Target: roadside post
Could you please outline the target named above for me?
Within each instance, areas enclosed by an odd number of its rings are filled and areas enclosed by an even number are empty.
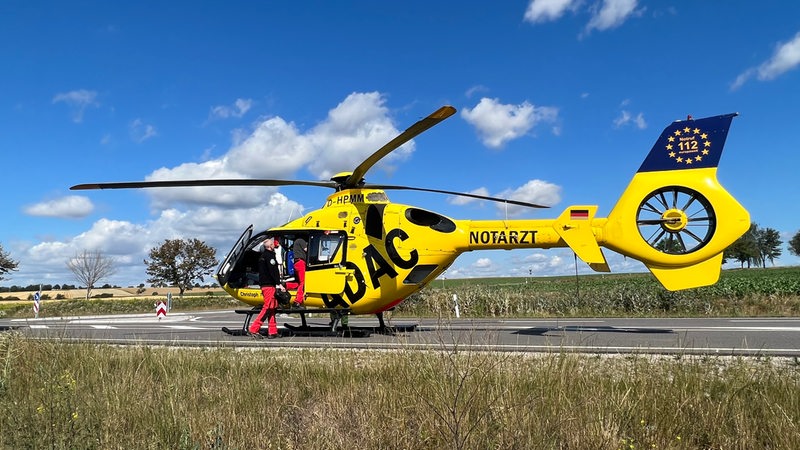
[[[162,317],[166,317],[167,311],[167,304],[163,301],[158,301],[155,306],[156,306],[156,314],[159,321]]]
[[[34,318],[38,318],[40,308],[41,290],[41,285],[40,288],[33,296],[34,302],[33,306]]]

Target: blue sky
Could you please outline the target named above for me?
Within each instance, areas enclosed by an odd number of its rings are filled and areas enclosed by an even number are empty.
[[[553,205],[552,209],[512,211],[516,217],[553,218],[570,204],[598,204],[600,217],[608,213],[664,127],[674,120],[736,112],[718,174],[721,183],[746,207],[757,224],[778,230],[786,243],[800,228],[800,217],[792,207],[800,202],[797,178],[800,98],[800,2],[583,0],[347,2],[99,2],[5,1],[0,4],[0,115],[3,164],[0,243],[20,267],[0,284],[76,283],[64,264],[70,257],[86,249],[99,249],[117,260],[117,273],[105,282],[131,286],[146,281],[143,262],[149,249],[169,238],[199,238],[225,254],[247,224],[266,229],[322,205],[328,190],[310,187],[270,188],[68,191],[78,183],[159,179],[235,177],[322,179],[353,167],[405,128],[447,103],[459,112],[392,154],[367,174],[367,181],[505,196]],[[445,275],[449,277],[574,274],[572,251],[555,249],[476,252],[461,256]],[[493,204],[468,202],[437,194],[389,191],[391,200],[433,210],[457,219],[493,219],[504,213]],[[644,267],[606,251],[613,271],[641,271]],[[776,265],[798,265],[800,261],[785,249]]]

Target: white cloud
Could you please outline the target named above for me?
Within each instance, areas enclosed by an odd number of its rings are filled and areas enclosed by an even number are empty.
[[[524,14],[524,20],[533,23],[540,23],[550,21],[554,21],[560,18],[567,10],[575,8],[580,2],[580,0],[531,0]]]
[[[778,44],[772,56],[767,60],[757,67],[750,68],[741,73],[731,85],[732,90],[737,89],[754,76],[761,81],[769,81],[797,67],[800,63],[800,31],[793,38],[786,42]]]
[[[556,122],[558,115],[558,109],[554,107],[536,107],[526,101],[519,105],[503,104],[496,99],[483,98],[473,109],[465,108],[461,114],[466,121],[476,128],[481,140],[487,147],[495,149],[500,148],[509,141],[523,136],[535,127],[539,122]]]
[[[587,3],[582,0],[531,0],[525,12],[523,20],[534,24],[555,21],[563,17],[567,11],[576,12],[587,9],[591,16],[582,34],[587,34],[594,30],[603,31],[615,28],[621,25],[631,17],[639,16],[644,12],[644,8],[637,10],[638,0],[604,0],[592,3],[589,7],[581,8]]]
[[[464,205],[476,202],[481,202],[482,200],[474,198],[462,196],[453,196],[448,198],[448,203],[455,205]],[[467,192],[469,194],[484,196],[489,196],[489,192],[485,187],[481,187]]]
[[[230,249],[239,233],[254,222],[260,227],[267,228],[279,225],[299,216],[304,207],[278,193],[274,193],[266,198],[263,204],[248,208],[226,209],[210,206],[181,210],[173,208],[162,211],[154,220],[141,224],[103,218],[93,223],[90,229],[64,241],[47,241],[15,251],[25,263],[25,275],[35,279],[26,285],[35,282],[45,282],[58,283],[73,282],[64,265],[69,258],[82,251],[99,249],[107,256],[114,259],[118,272],[105,283],[125,285],[142,283],[147,279],[142,261],[149,258],[149,250],[160,244],[166,239],[198,238],[217,250],[217,258],[221,260]]]
[[[39,203],[25,207],[24,212],[29,215],[47,217],[76,218],[84,217],[90,214],[93,210],[94,206],[90,200],[84,196],[78,196],[72,195]]]
[[[64,103],[72,108],[72,117],[74,122],[78,123],[82,122],[85,110],[89,107],[97,107],[100,105],[97,101],[97,92],[84,89],[80,89],[58,94],[55,95],[52,101],[53,104],[58,103]]]
[[[239,118],[243,117],[251,108],[253,104],[253,99],[243,99],[239,98],[233,103],[235,104],[229,106],[225,105],[220,105],[212,107],[209,114],[209,119],[224,119],[232,117]]]
[[[233,178],[290,179],[298,170],[305,169],[312,173],[316,179],[327,179],[339,172],[352,170],[366,158],[400,133],[388,115],[390,111],[384,106],[385,100],[378,92],[366,93],[353,93],[328,113],[326,119],[305,133],[297,128],[295,124],[278,117],[265,119],[256,125],[250,133],[240,132],[236,134],[234,144],[226,154],[219,158],[199,163],[185,163],[173,168],[160,168],[145,178],[148,180],[176,180]],[[217,187],[181,188],[147,190],[153,196],[155,209],[165,209],[176,203],[189,204],[208,204],[231,207],[254,206],[262,203],[277,189],[245,187],[221,189]],[[406,158],[413,150],[413,140],[394,151],[378,163],[377,168],[389,169],[391,163]]]
[[[42,282],[57,283],[72,282],[64,262],[82,250],[100,249],[115,259],[119,272],[112,278],[103,282],[122,285],[137,284],[147,279],[142,261],[147,258],[148,251],[166,239],[191,237],[200,239],[218,250],[218,258],[224,257],[241,231],[250,224],[255,224],[262,230],[301,216],[304,207],[270,187],[258,188],[198,188],[148,189],[143,191],[152,196],[152,220],[140,223],[105,218],[95,221],[88,231],[67,239],[49,239],[37,245],[14,243],[14,256],[25,261],[24,273],[17,272],[8,278],[15,283],[27,284]],[[398,134],[385,105],[385,100],[379,93],[354,93],[330,111],[323,121],[306,131],[278,117],[265,119],[255,124],[252,130],[241,133],[224,155],[207,161],[182,164],[153,171],[146,179],[155,180],[262,177],[292,179],[295,171],[306,170],[321,178],[335,171],[349,170]],[[508,192],[511,197],[541,203],[557,187],[536,181]],[[413,143],[389,155],[388,160],[407,157],[413,149]],[[495,264],[485,265],[483,274],[498,272],[508,275]],[[484,187],[472,191],[481,195],[488,192]]]
[[[389,111],[384,105],[385,99],[377,92],[370,93],[355,93],[350,95],[334,109],[330,111],[326,120],[311,130],[308,137],[316,154],[307,168],[320,179],[326,179],[341,171],[349,171],[400,133],[388,115]],[[384,170],[393,171],[392,163],[407,159],[414,150],[414,142],[410,141],[383,158],[377,165]]]
[[[153,125],[144,123],[141,119],[137,118],[131,122],[129,126],[129,130],[131,138],[134,142],[141,143],[148,139],[149,139],[158,135],[157,131]]]
[[[281,194],[273,187],[214,188],[168,188],[143,190],[150,195],[154,218],[144,223],[134,223],[104,218],[96,221],[89,230],[74,237],[60,240],[48,239],[36,245],[28,243],[14,243],[14,255],[25,262],[24,270],[9,276],[9,280],[27,279],[23,284],[43,282],[58,283],[70,282],[71,277],[65,266],[67,259],[84,250],[100,249],[115,259],[119,270],[112,279],[103,281],[113,284],[137,284],[147,279],[142,261],[147,258],[148,251],[165,239],[193,237],[200,239],[217,249],[219,258],[224,257],[241,231],[250,224],[256,224],[261,229],[277,226],[302,215],[305,207]],[[146,176],[146,180],[206,179],[213,178],[271,178],[292,179],[295,171],[306,170],[323,179],[336,171],[351,170],[366,157],[399,134],[391,119],[383,96],[376,92],[352,94],[330,111],[327,118],[306,132],[278,117],[261,120],[250,130],[237,133],[230,148],[219,158],[161,168]],[[77,214],[83,204],[83,214],[88,214],[88,199],[71,198],[30,206],[30,213],[42,214],[60,211],[61,216]],[[384,158],[391,163],[409,155],[413,149],[412,141]],[[140,139],[151,137],[157,132],[139,119],[131,123],[132,129],[140,130]],[[380,163],[376,167],[386,169],[386,164]]]
[[[465,95],[467,98],[471,98],[475,95],[482,92],[486,92],[490,90],[486,87],[482,85],[477,85],[470,88],[466,91]]]
[[[474,268],[479,269],[483,269],[490,268],[492,265],[492,260],[488,258],[479,258],[473,265]]]
[[[502,199],[514,200],[546,206],[553,206],[561,201],[561,187],[545,181],[536,179],[530,180],[520,187],[505,190],[491,196],[489,192],[485,187],[480,187],[467,193]],[[499,201],[494,203],[498,211],[498,214],[505,217],[514,217],[530,211],[528,207],[513,205]],[[453,196],[448,199],[448,203],[455,205],[466,205],[478,202],[484,203],[483,200],[466,197]]]
[[[622,110],[619,117],[618,117],[613,121],[616,128],[620,128],[626,125],[631,124],[635,125],[638,129],[644,129],[648,126],[641,112],[636,115],[637,116],[632,116],[630,112],[626,110]]]
[[[602,4],[599,9],[595,9],[592,17],[586,27],[587,33],[593,30],[602,31],[618,27],[634,14],[641,14],[641,11],[636,12],[637,0],[603,0]]]
[[[534,179],[517,188],[504,190],[496,195],[498,197],[546,206],[551,206],[555,205],[561,201],[561,187],[557,185],[541,180]],[[498,203],[497,207],[501,214],[511,217],[517,216],[531,209],[525,207],[502,203]]]

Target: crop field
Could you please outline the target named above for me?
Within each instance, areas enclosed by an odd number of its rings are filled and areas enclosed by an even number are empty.
[[[444,317],[453,314],[453,296],[457,296],[461,317],[670,317],[800,316],[800,267],[734,270],[723,271],[720,281],[712,286],[675,292],[666,291],[649,273],[592,275],[576,277],[508,278],[436,280],[398,306],[393,314],[402,317]],[[163,296],[152,296],[92,299],[45,300],[39,316],[48,317],[118,313],[153,313],[155,301],[163,301]],[[184,310],[243,307],[241,303],[222,292],[203,292],[192,292],[182,299],[174,297],[173,308],[178,311]],[[32,300],[22,301],[0,301],[0,318],[32,317]]]
[[[675,292],[666,291],[649,273],[592,275],[578,277],[473,279],[437,281],[407,300],[398,308],[402,313],[411,315],[444,314],[453,307],[453,295],[457,296],[462,315],[481,317],[606,317],[629,316],[645,317],[742,316],[792,316],[800,314],[800,267],[735,270],[723,271],[719,282],[712,286]]]

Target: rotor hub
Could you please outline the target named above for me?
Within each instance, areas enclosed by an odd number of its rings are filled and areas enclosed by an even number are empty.
[[[661,217],[663,221],[662,226],[664,230],[675,233],[684,229],[688,223],[688,218],[685,212],[678,209],[672,208],[664,211]]]

